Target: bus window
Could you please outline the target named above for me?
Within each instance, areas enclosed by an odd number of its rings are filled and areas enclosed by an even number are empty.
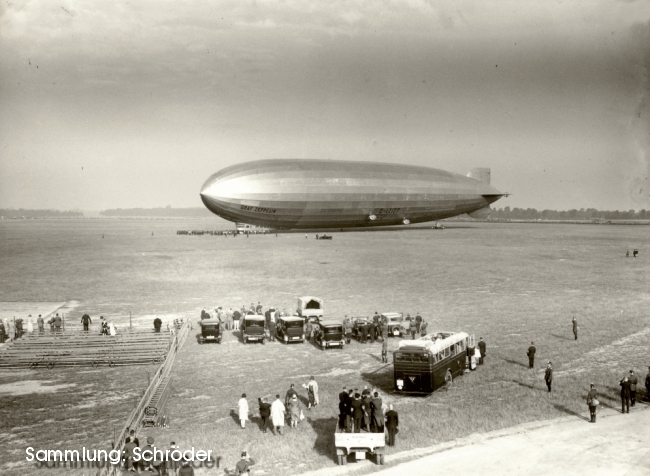
[[[466,349],[466,342],[464,340],[459,342],[459,351],[465,351]]]
[[[431,356],[431,363],[435,364],[438,361],[437,354],[435,354]]]
[[[420,357],[420,362],[424,362],[427,363],[429,362],[429,358],[428,354],[421,354]]]
[[[444,354],[444,356],[445,358],[450,356],[450,348],[448,347],[443,350]]]
[[[410,362],[411,360],[411,354],[397,353],[395,353],[395,360],[399,362]]]

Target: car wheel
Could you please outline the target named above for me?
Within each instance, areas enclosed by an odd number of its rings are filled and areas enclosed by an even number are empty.
[[[453,379],[452,374],[450,370],[448,370],[445,376],[445,386],[446,390],[450,390],[452,386],[452,383]]]

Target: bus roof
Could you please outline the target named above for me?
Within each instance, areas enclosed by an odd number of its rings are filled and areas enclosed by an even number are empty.
[[[451,345],[466,339],[470,336],[464,332],[433,332],[417,340],[404,340],[400,341],[398,348],[401,349],[405,347],[413,347],[415,350],[428,351],[432,353],[436,353],[445,348]]]

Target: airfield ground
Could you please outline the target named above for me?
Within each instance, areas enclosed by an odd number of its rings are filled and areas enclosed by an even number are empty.
[[[243,447],[258,457],[258,474],[294,474],[335,465],[332,433],[341,385],[375,385],[400,413],[399,452],[532,422],[582,414],[589,381],[601,390],[604,407],[618,408],[618,380],[632,367],[643,377],[648,367],[650,267],[641,244],[646,241],[646,226],[495,224],[452,224],[444,230],[333,233],[333,241],[319,241],[299,233],[242,237],[176,235],[176,229],[213,229],[205,222],[130,220],[43,220],[2,222],[0,248],[4,268],[0,301],[77,302],[67,314],[72,319],[88,311],[93,318],[102,314],[125,326],[132,312],[134,322],[145,324],[159,314],[166,322],[177,316],[197,318],[201,309],[255,303],[293,309],[298,296],[311,294],[324,298],[327,317],[340,319],[345,315],[368,315],[376,311],[422,312],[432,329],[462,330],[485,338],[489,347],[485,366],[456,380],[451,392],[438,392],[425,399],[392,395],[392,367],[380,363],[380,344],[353,344],[343,349],[324,352],[308,343],[288,346],[276,343],[243,346],[235,333],[228,333],[222,345],[202,345],[189,338],[176,360],[172,395],[167,405],[172,427],[145,432],[165,444],[173,439],[182,446],[211,449],[223,457],[221,466],[232,467]],[[66,384],[54,392],[13,395],[0,386],[0,471],[3,475],[24,474],[24,447],[63,447],[67,445],[105,448],[110,442],[114,424],[120,427],[146,383],[146,374],[153,367],[134,367],[126,369],[28,371],[0,373],[0,385],[28,380],[37,388]],[[298,428],[281,437],[259,432],[256,418],[242,431],[231,413],[244,391],[255,414],[257,396],[284,394],[290,382],[301,384],[312,374],[320,384],[322,402]],[[556,373],[553,394],[546,393],[541,368],[552,359]],[[525,350],[533,339],[538,349],[537,370],[527,370]],[[575,342],[571,333],[571,317],[579,319],[580,339]],[[625,258],[625,249],[640,248],[640,258]]]

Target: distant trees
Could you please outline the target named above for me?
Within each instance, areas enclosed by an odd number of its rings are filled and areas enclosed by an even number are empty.
[[[526,209],[506,207],[502,209],[493,209],[491,216],[492,219],[534,220],[618,220],[650,220],[650,211],[643,209],[639,211],[632,210],[624,211],[600,211],[593,208],[572,209],[567,211],[550,210],[546,209],[541,211],[531,208]]]
[[[20,208],[21,209],[0,209],[0,216],[11,219],[18,218],[67,218],[84,217],[83,213],[80,211],[63,211],[47,209],[35,210],[24,209]]]
[[[208,209],[203,207],[183,208],[172,208],[169,205],[165,207],[155,208],[108,209],[100,212],[100,216],[115,217],[215,217]]]

